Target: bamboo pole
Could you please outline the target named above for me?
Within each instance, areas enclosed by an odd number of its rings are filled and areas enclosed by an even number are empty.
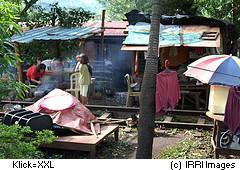
[[[105,15],[105,10],[103,10],[102,13],[102,19],[101,28],[103,31],[101,33],[101,48],[100,55],[100,59],[104,60],[104,29]]]

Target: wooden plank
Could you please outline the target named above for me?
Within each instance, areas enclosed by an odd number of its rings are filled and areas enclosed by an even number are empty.
[[[70,150],[74,149],[78,150],[79,146],[82,145],[96,145],[102,141],[102,140],[115,131],[118,130],[118,125],[110,125],[108,126],[102,126],[101,129],[101,134],[98,135],[98,139],[96,136],[92,135],[84,135],[66,136],[61,137],[57,138],[52,144],[43,145],[46,146],[50,147],[62,145],[64,144],[65,145],[65,149],[70,149]],[[75,145],[73,144],[77,144],[77,148]]]
[[[132,128],[131,127],[127,127],[123,129],[123,132],[127,132],[127,133],[131,132]]]
[[[197,123],[198,124],[205,124],[205,118],[199,117]]]
[[[219,32],[203,32],[202,36],[200,37],[204,40],[216,40],[216,39],[219,34]]]
[[[72,136],[68,136],[60,137],[53,142],[60,142],[72,144],[72,143],[85,144],[90,144],[90,145],[94,144],[94,145],[99,143],[100,142],[107,136],[117,129],[118,127],[118,125],[112,125],[110,126],[102,126],[101,129],[101,134],[98,135],[98,138],[95,137],[97,136],[91,135],[84,135]]]
[[[111,113],[107,112],[104,113],[104,114],[99,117],[99,119],[105,119],[111,116]]]
[[[213,119],[216,120],[223,122],[224,120],[224,115],[221,115],[215,114],[211,112],[206,112],[206,114],[208,117]]]
[[[159,126],[163,126],[168,128],[172,128],[187,129],[200,129],[209,130],[213,128],[213,125],[211,124],[201,124],[191,123],[175,122],[167,122],[159,121],[155,121],[155,125]]]
[[[171,122],[173,118],[172,116],[166,116],[166,119],[165,117],[164,122]]]
[[[191,110],[180,110],[174,109],[172,110],[168,109],[167,112],[175,115],[179,115],[184,116],[182,115],[187,116],[205,116],[206,115],[206,111]]]
[[[57,138],[53,143],[41,145],[41,147],[50,148],[60,149],[69,150],[86,151],[90,152],[90,158],[94,158],[96,155],[96,149],[97,145],[101,142],[108,136],[113,133],[114,133],[115,140],[118,141],[119,126],[117,125],[110,125],[108,126],[102,126],[101,130],[101,134],[97,135],[99,136],[97,137],[93,135],[85,135],[69,136],[65,136]]]
[[[130,107],[114,106],[110,106],[94,105],[87,105],[86,107],[91,110],[102,110],[113,111],[126,112],[135,113],[139,112],[140,108],[139,110],[139,107]]]
[[[91,110],[102,110],[115,111],[124,112],[137,113],[141,110],[140,109],[139,107],[129,107],[113,106],[108,106],[92,105],[87,105],[87,107]],[[203,115],[203,117],[206,113],[206,111],[189,110],[182,110],[174,109],[170,110],[172,109],[167,109],[167,112],[170,113],[174,114],[175,115],[181,115],[196,116]]]
[[[96,132],[94,127],[93,122],[90,122],[91,131],[92,131],[94,136],[98,138],[98,136]]]

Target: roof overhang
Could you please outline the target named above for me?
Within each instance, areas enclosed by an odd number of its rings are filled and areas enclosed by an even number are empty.
[[[38,27],[40,28],[36,28],[29,30],[25,31],[20,34],[16,34],[11,37],[11,41],[13,42],[20,43],[29,43],[35,40],[36,41],[64,41],[78,39],[86,39],[90,37],[100,33],[104,31],[104,30],[98,27],[75,27],[71,28],[59,27]]]

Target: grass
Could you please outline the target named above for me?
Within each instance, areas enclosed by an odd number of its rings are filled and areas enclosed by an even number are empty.
[[[158,159],[202,159],[213,158],[213,153],[211,147],[212,147],[211,144],[210,139],[211,141],[211,132],[207,131],[203,131],[201,137],[195,137],[194,133],[196,132],[194,131],[186,131],[185,134],[186,138],[182,141],[173,146],[169,147],[166,148],[159,153]]]

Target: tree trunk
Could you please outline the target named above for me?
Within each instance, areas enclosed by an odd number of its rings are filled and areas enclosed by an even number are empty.
[[[155,103],[156,81],[156,76],[158,68],[158,53],[159,43],[160,9],[160,0],[152,0],[152,16],[150,34],[148,50],[148,57],[146,58],[146,62],[143,81],[142,86],[141,94],[140,113],[138,128],[138,145],[136,157],[138,159],[152,159],[152,151],[154,131],[155,107]]]
[[[233,24],[237,24],[237,18],[238,20],[237,16],[238,12],[237,4],[236,0],[232,0],[232,22]]]
[[[25,4],[25,6],[23,10],[21,11],[20,15],[22,18],[25,14],[26,16],[26,13],[30,7],[31,8],[38,0],[29,0],[31,1],[24,0]]]

